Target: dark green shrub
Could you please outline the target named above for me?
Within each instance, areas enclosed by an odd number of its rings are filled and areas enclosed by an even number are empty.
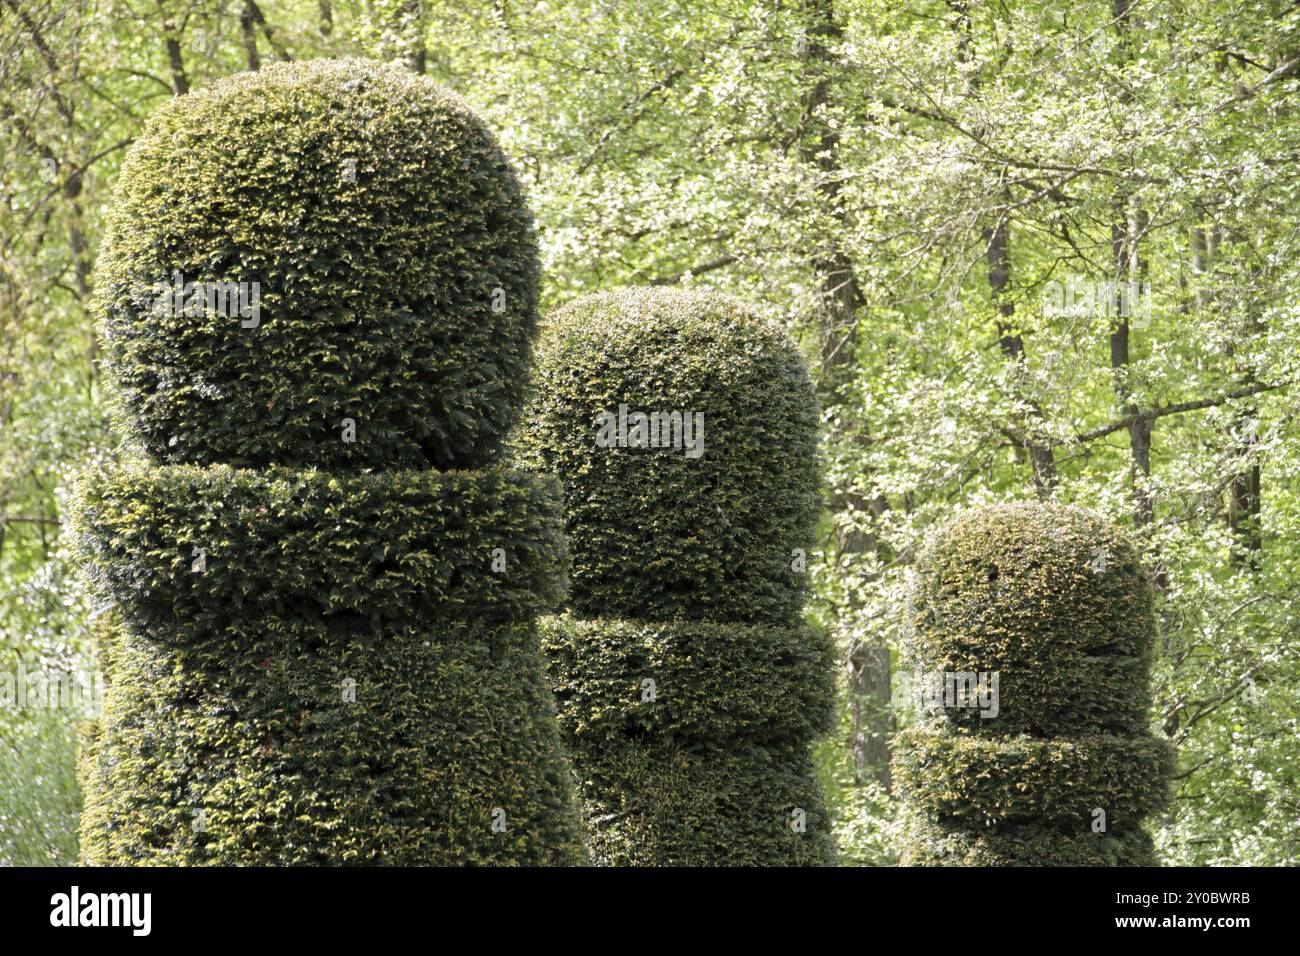
[[[791,865],[829,862],[834,853],[823,803],[812,775],[809,743],[828,726],[833,692],[833,651],[825,635],[800,623],[806,576],[802,568],[819,510],[816,403],[801,357],[783,333],[756,320],[745,308],[721,296],[661,289],[599,294],[575,302],[549,321],[539,351],[536,393],[519,444],[529,466],[561,476],[574,566],[570,613],[543,622],[543,641],[563,731],[574,755],[594,857],[613,865]],[[703,414],[704,446],[697,457],[680,448],[598,444],[601,411],[635,412]]]
[[[573,753],[588,822],[588,840],[593,857],[607,866],[824,866],[836,857],[831,828],[806,744],[681,744],[662,739],[647,741],[627,739],[614,743],[605,742],[587,747],[579,740]]]
[[[358,60],[270,65],[174,100],[153,114],[125,160],[107,223],[97,276],[108,364],[120,384],[120,397],[130,429],[155,462],[257,466],[474,468],[489,461],[517,414],[535,332],[538,269],[532,221],[516,181],[491,133],[457,96],[400,68]],[[172,284],[178,272],[186,284],[246,283],[250,308],[254,281],[259,291],[257,317],[223,314],[216,300],[199,315],[158,307],[159,283]],[[356,442],[339,441],[344,418],[354,420]]]
[[[1154,862],[1150,842],[1141,831],[1141,820],[1165,806],[1172,761],[1171,748],[1148,734],[1148,675],[1154,640],[1152,590],[1132,542],[1104,519],[1076,508],[1034,503],[985,508],[963,515],[934,534],[920,554],[908,614],[904,671],[952,689],[954,675],[982,675],[986,692],[998,677],[993,707],[981,707],[957,694],[929,701],[913,727],[894,737],[894,776],[913,813],[903,858],[915,864],[1138,865]]]
[[[566,526],[573,554],[571,607],[580,615],[659,620],[681,619],[791,625],[798,622],[808,576],[792,568],[792,548],[808,546],[820,507],[817,406],[801,356],[782,331],[755,320],[743,306],[719,295],[652,289],[600,293],[577,300],[549,319],[534,378],[536,395],[521,441],[525,459],[535,469],[566,479]],[[597,416],[625,405],[630,413],[686,411],[704,414],[704,452],[695,458],[678,449],[597,446]]]
[[[127,469],[83,481],[78,520],[95,578],[129,623],[156,642],[179,643],[223,632],[232,644],[257,634],[259,615],[304,615],[327,622],[358,617],[383,623],[417,620],[525,621],[555,604],[562,595],[566,555],[559,515],[559,497],[553,483],[496,466],[477,472],[401,471],[337,475],[319,471],[242,471],[225,467],[168,466]],[[203,573],[191,572],[197,547],[203,550]]]
[[[918,817],[909,821],[908,837],[900,863],[914,866],[962,866],[985,867],[1040,865],[1103,867],[1150,866],[1155,858],[1152,840],[1143,829],[1124,830],[1102,837],[1094,833],[1066,832],[1035,824],[994,829],[986,828],[956,830]]]
[[[602,618],[587,621],[565,615],[542,620],[542,643],[556,674],[555,692],[564,732],[588,742],[659,736],[706,741],[723,739],[763,741],[812,738],[828,727],[833,696],[834,650],[825,632],[809,626],[786,628],[692,622],[649,622]]]
[[[896,735],[895,778],[914,806],[933,817],[972,825],[1037,822],[1068,827],[1082,820],[1090,822],[1093,808],[1105,808],[1109,827],[1135,826],[1144,816],[1161,808],[1167,797],[1168,747],[1150,736],[1099,735],[1045,738],[976,736],[908,730]]]
[[[500,151],[465,106],[428,81],[372,63],[285,64],[176,101],[154,119],[125,169],[104,261],[104,318],[127,412],[149,462],[83,477],[78,494],[77,539],[93,582],[111,610],[103,652],[108,684],[103,714],[87,731],[82,756],[82,856],[92,864],[528,864],[581,862],[584,839],[533,619],[563,598],[568,562],[556,483],[491,463],[501,432],[514,419],[531,343],[535,260],[528,217]],[[175,268],[202,276],[257,275],[274,290],[273,306],[254,330],[182,317],[151,324],[131,292],[140,278]],[[335,188],[324,170],[349,154],[358,156],[358,182]],[[340,409],[358,410],[355,452],[329,422]],[[483,285],[506,286],[508,309],[494,314]],[[172,220],[153,219],[171,204]]]
[[[1151,587],[1133,545],[1115,528],[1101,518],[1078,509],[1033,505],[1015,505],[986,509],[963,516],[939,536],[920,559],[908,625],[917,660],[930,672],[1001,671],[1001,699],[997,720],[985,721],[970,709],[944,709],[943,720],[1005,734],[1022,733],[1044,736],[1084,731],[1139,732],[1145,728],[1149,700],[1147,683],[1153,628]]]
[[[582,835],[572,805],[572,786],[532,625],[483,626],[471,621],[378,624],[354,615],[327,623],[290,612],[254,617],[236,642],[224,634],[164,645],[126,629],[114,646],[113,684],[82,768],[89,797],[81,822],[82,855],[90,863],[124,865],[555,864],[582,859]]]

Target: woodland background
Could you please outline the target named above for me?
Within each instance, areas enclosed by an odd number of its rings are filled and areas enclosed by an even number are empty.
[[[1250,0],[1112,0],[1108,2],[548,0],[0,0],[0,669],[80,667],[88,652],[90,612],[61,534],[68,482],[119,454],[107,416],[92,323],[92,267],[116,171],[144,116],[168,97],[273,60],[359,55],[402,61],[460,91],[498,132],[528,191],[542,240],[548,308],[591,289],[647,283],[715,286],[755,304],[804,344],[822,396],[829,490],[814,616],[835,631],[842,653],[841,725],[819,750],[845,864],[895,862],[895,802],[886,770],[890,732],[907,718],[894,670],[900,604],[915,546],[933,523],[973,503],[1039,496],[1094,507],[1139,537],[1158,584],[1161,630],[1152,727],[1180,747],[1176,800],[1156,833],[1166,864],[1294,864],[1300,851],[1300,633],[1300,508],[1295,387],[1299,366],[1300,4]],[[0,710],[0,863],[71,862],[76,852],[75,711]]]

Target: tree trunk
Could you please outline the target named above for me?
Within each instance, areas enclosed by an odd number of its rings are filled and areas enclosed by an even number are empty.
[[[254,17],[252,7],[246,0],[241,9],[240,16],[240,28],[249,70],[255,71],[260,69],[260,58],[257,46]]]
[[[994,228],[985,230],[986,259],[991,297],[999,315],[998,324],[999,345],[1002,352],[1015,368],[1017,383],[1023,383],[1027,377],[1027,362],[1023,338],[1013,324],[1014,304],[1007,295],[1011,274],[1010,234],[1008,221],[1002,218]],[[1017,459],[1022,460],[1027,456],[1031,464],[1036,492],[1039,498],[1049,498],[1057,483],[1057,472],[1054,454],[1050,446],[1030,439],[1016,444]],[[1030,401],[1032,422],[1027,423],[1031,434],[1036,424],[1045,418],[1037,402]]]
[[[1111,363],[1117,400],[1123,416],[1133,418],[1128,428],[1131,455],[1130,472],[1135,524],[1140,528],[1150,525],[1154,519],[1154,499],[1148,483],[1151,471],[1153,419],[1144,415],[1134,396],[1134,384],[1131,377],[1131,328],[1127,290],[1134,283],[1141,284],[1145,270],[1138,247],[1147,225],[1147,215],[1140,207],[1132,208],[1128,194],[1121,188],[1114,201],[1114,217],[1112,223],[1112,256],[1114,267],[1115,294],[1112,300],[1113,322],[1110,338]],[[1131,0],[1113,0],[1112,8],[1119,47],[1121,69],[1129,57]],[[1121,92],[1120,101],[1125,102],[1131,98]]]
[[[875,779],[889,786],[890,735],[894,729],[891,708],[891,653],[884,641],[858,637],[854,627],[847,652],[847,678],[851,725],[850,741],[855,771],[860,780]],[[839,389],[859,372],[854,349],[859,309],[863,302],[852,258],[834,235],[816,249],[811,263],[819,284],[820,375],[818,384],[824,406],[831,406],[843,400]],[[803,104],[801,154],[818,172],[817,190],[821,202],[832,211],[832,217],[847,233],[850,223],[840,200],[842,171],[838,155],[840,137],[818,114],[829,104],[833,59],[829,46],[842,37],[830,0],[813,0],[809,8],[811,22],[804,59],[815,81]],[[832,488],[831,505],[835,513],[878,517],[889,507],[883,496],[871,500],[848,487]],[[839,536],[833,546],[838,557],[877,551],[880,544],[873,533],[854,531]],[[853,440],[869,448],[870,436],[858,431]],[[853,602],[843,612],[853,619],[859,610]]]
[[[422,74],[426,72],[427,53],[425,43],[425,17],[424,0],[406,0],[401,7],[403,41],[407,48],[404,60],[407,67],[415,73]]]
[[[169,32],[165,40],[165,44],[174,93],[179,96],[188,93],[190,88],[183,61],[180,42]]]
[[[1113,321],[1110,337],[1111,367],[1114,374],[1116,394],[1122,416],[1132,418],[1128,428],[1131,455],[1130,472],[1135,524],[1141,528],[1150,524],[1154,517],[1154,499],[1146,482],[1150,475],[1153,420],[1144,416],[1133,396],[1133,384],[1130,378],[1131,344],[1131,325],[1123,291],[1129,282],[1139,280],[1140,271],[1137,250],[1139,232],[1134,229],[1136,218],[1122,217],[1124,202],[1122,197],[1116,201],[1116,220],[1112,227],[1112,249],[1114,254],[1116,291],[1112,301]]]

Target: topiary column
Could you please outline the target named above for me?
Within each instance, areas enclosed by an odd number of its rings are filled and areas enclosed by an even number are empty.
[[[935,533],[919,555],[907,622],[909,638],[904,668],[920,706],[916,724],[894,737],[893,776],[912,811],[902,860],[913,865],[1153,865],[1153,848],[1140,824],[1165,802],[1172,749],[1148,733],[1148,675],[1153,649],[1152,590],[1134,545],[1105,519],[1073,507],[1036,503],[989,507],[964,514]]]
[[[502,436],[517,417],[536,324],[538,266],[531,217],[499,146],[465,103],[421,77],[370,62],[326,62],[275,65],[174,100],[152,117],[123,166],[98,268],[107,361],[120,386],[121,416],[140,452],[138,463],[86,476],[80,493],[80,539],[95,578],[121,621],[107,653],[111,682],[101,720],[84,754],[83,857],[93,864],[330,864],[571,863],[582,859],[581,827],[533,620],[560,598],[566,559],[557,487],[498,463]]]
[[[832,697],[832,654],[826,635],[801,623],[806,557],[819,511],[818,411],[802,358],[783,333],[758,321],[743,307],[715,295],[658,289],[593,295],[560,310],[543,334],[534,401],[520,445],[532,467],[562,476],[573,566],[569,613],[543,623],[543,643],[565,733],[578,770],[593,854],[603,864],[820,864],[833,858],[828,821],[812,772],[809,743],[828,723]]]

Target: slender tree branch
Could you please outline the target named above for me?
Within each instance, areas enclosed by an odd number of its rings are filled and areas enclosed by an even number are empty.
[[[1057,442],[1057,444],[1072,443],[1076,444],[1089,442],[1127,428],[1140,421],[1150,421],[1168,416],[1222,405],[1233,400],[1265,392],[1281,389],[1285,385],[1274,385],[1260,383],[1232,391],[1220,396],[1162,406],[1156,408],[1138,411],[1108,424]]]

